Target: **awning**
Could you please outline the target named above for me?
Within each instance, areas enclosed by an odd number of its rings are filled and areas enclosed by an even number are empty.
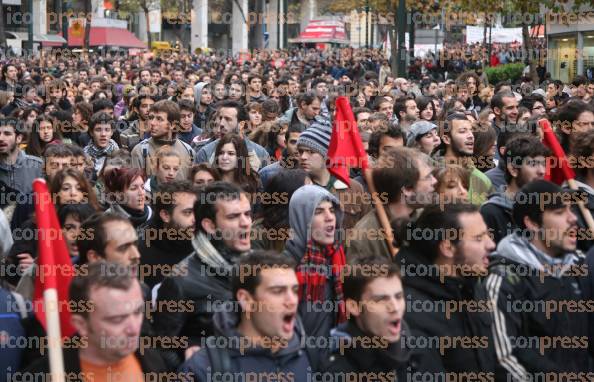
[[[147,49],[147,44],[138,39],[135,35],[126,29],[109,27],[92,27],[90,31],[89,46],[102,46],[128,48]],[[84,31],[77,33],[72,33],[72,28],[69,28],[68,39],[68,47],[83,47]],[[57,43],[49,42],[44,44],[44,46],[58,46],[63,43]]]
[[[298,38],[289,39],[289,43],[326,43],[345,44],[349,44],[350,42],[347,37],[343,22],[335,20],[311,20],[304,31],[300,34]]]
[[[535,26],[530,29],[530,36],[534,38],[543,38],[545,33],[545,26],[543,25],[538,25],[540,26]]]
[[[56,43],[60,45],[61,45],[67,42],[66,41],[61,35],[51,34],[39,35],[41,34],[34,34],[34,42],[41,42],[42,44],[47,43]]]

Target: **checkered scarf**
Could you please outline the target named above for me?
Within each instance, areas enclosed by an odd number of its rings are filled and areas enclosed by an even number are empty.
[[[327,280],[330,273],[334,279],[334,287],[335,297],[339,307],[337,319],[339,323],[346,321],[346,313],[343,293],[342,272],[346,263],[344,250],[342,245],[329,245],[320,249],[309,240],[307,244],[306,251],[297,270],[297,275],[300,287],[299,290],[299,297],[300,301],[320,301],[325,298],[324,294]],[[328,260],[331,260],[331,266],[328,266]]]

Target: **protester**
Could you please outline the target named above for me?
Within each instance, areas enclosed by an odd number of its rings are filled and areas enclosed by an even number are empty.
[[[154,175],[148,178],[144,185],[144,189],[148,195],[154,195],[158,193],[163,184],[173,182],[176,178],[181,169],[182,160],[177,152],[173,150],[171,146],[162,146],[155,154],[153,165],[155,169],[153,171]]]
[[[83,308],[72,313],[72,324],[77,330],[75,343],[83,343],[87,346],[72,346],[64,347],[64,371],[70,375],[92,375],[103,380],[121,379],[138,380],[151,373],[166,373],[167,369],[163,360],[156,350],[144,347],[140,348],[138,344],[145,344],[145,341],[140,341],[141,327],[143,321],[144,301],[140,285],[135,276],[124,267],[111,263],[99,262],[89,266],[86,274],[75,277],[70,286],[70,301]],[[50,374],[49,356],[45,356],[32,364],[24,372],[36,378]],[[92,311],[84,307],[93,306]],[[117,317],[110,321],[109,317]]]
[[[154,198],[154,214],[145,227],[140,238],[138,247],[141,254],[141,265],[149,267],[142,273],[143,281],[151,288],[163,281],[164,277],[172,272],[173,266],[191,254],[193,250],[191,242],[193,236],[195,223],[193,207],[197,197],[197,190],[189,181],[173,181],[163,185]]]
[[[327,154],[331,136],[331,127],[329,121],[319,118],[317,118],[313,124],[299,136],[297,146],[299,153],[299,159],[300,167],[306,171],[314,184],[327,190],[337,197],[341,204],[341,207],[345,215],[344,224],[345,229],[351,228],[355,225],[357,221],[369,211],[370,207],[369,203],[360,203],[365,192],[361,184],[354,179],[350,179],[350,185],[346,184],[332,175],[326,166]]]
[[[224,101],[218,105],[217,111],[218,115],[217,125],[220,130],[221,137],[228,134],[239,134],[245,141],[248,151],[252,168],[256,171],[265,166],[269,163],[270,159],[269,155],[266,149],[246,138],[244,134],[245,125],[249,119],[244,109],[239,103],[232,101]],[[198,151],[195,159],[195,163],[200,163],[207,162],[212,164],[214,161],[216,148],[219,140],[217,139],[205,145]]]
[[[403,380],[431,369],[431,365],[424,365],[425,350],[408,345],[406,337],[410,334],[410,330],[404,318],[406,307],[405,295],[398,266],[384,257],[369,255],[359,259],[360,263],[352,263],[346,266],[352,270],[344,279],[344,295],[347,313],[350,319],[333,330],[332,335],[340,344],[340,348],[335,350],[324,367],[323,375],[330,375],[336,378],[346,374],[355,375],[367,374],[372,369],[381,378]],[[365,264],[374,264],[377,268],[377,272],[360,272]]]
[[[286,130],[284,138],[285,144],[286,146],[282,152],[282,157],[274,163],[260,169],[259,173],[262,184],[265,187],[269,179],[270,179],[285,169],[294,169],[299,167],[299,163],[298,141],[301,134],[304,130],[303,126],[299,125],[293,125]]]
[[[176,177],[177,180],[182,180],[187,177],[195,155],[193,149],[186,143],[175,137],[175,132],[178,127],[180,119],[180,110],[178,105],[172,101],[162,100],[151,106],[149,116],[150,138],[142,140],[131,152],[132,158],[132,166],[136,168],[144,170],[147,176],[151,176],[155,174],[150,165],[150,161],[154,158],[158,150],[165,145],[171,146],[174,151],[176,151],[182,160],[181,164],[181,168]]]
[[[23,139],[24,132],[20,122],[15,119],[4,119],[0,121],[0,181],[9,187],[24,194],[30,194],[32,191],[32,183],[35,178],[42,177],[42,171],[43,163],[40,158],[28,155],[18,147]]]
[[[311,184],[311,180],[307,177],[307,173],[301,169],[290,169],[278,173],[272,177],[263,190],[260,216],[254,222],[252,228],[252,248],[266,250],[274,250],[281,253],[285,247],[286,241],[290,236],[289,213],[289,202],[295,191],[305,184]]]
[[[588,342],[590,328],[587,313],[578,312],[530,310],[513,308],[527,303],[534,304],[545,295],[548,302],[572,301],[577,304],[590,297],[586,293],[589,289],[589,276],[585,276],[578,270],[584,267],[584,256],[576,252],[577,236],[577,219],[571,210],[570,198],[563,199],[564,193],[560,187],[544,180],[537,180],[525,185],[518,193],[513,206],[513,217],[521,232],[509,234],[498,244],[496,252],[490,256],[489,276],[486,281],[488,298],[496,303],[491,313],[494,324],[494,345],[501,364],[514,378],[525,379],[543,372],[550,373],[579,372],[592,369],[593,359],[587,345],[546,347],[541,339],[550,336],[561,336],[565,338],[581,338]],[[518,336],[537,339],[538,347],[525,347],[509,339]],[[550,198],[550,203],[541,202],[543,197]]]
[[[206,340],[206,347],[197,352],[179,368],[180,373],[187,373],[193,381],[208,381],[208,375],[219,375],[224,378],[241,374],[260,376],[279,375],[291,375],[292,380],[303,382],[310,381],[311,365],[317,361],[313,353],[314,349],[309,349],[303,342],[306,335],[297,315],[299,282],[294,269],[295,263],[294,259],[272,252],[254,251],[239,260],[238,269],[249,270],[245,275],[235,274],[231,280],[233,300],[237,301],[239,311],[217,311],[213,318],[216,334]],[[224,370],[220,365],[229,365]]]
[[[518,117],[518,102],[514,94],[510,91],[499,91],[492,97],[490,106],[495,116],[493,123],[493,127],[496,131],[499,134],[507,129],[512,124],[516,124]]]
[[[433,194],[437,182],[433,174],[429,156],[420,152],[409,148],[402,147],[394,149],[387,150],[379,159],[372,174],[373,181],[375,185],[377,195],[383,204],[387,216],[390,221],[411,219],[415,213],[424,206],[434,201]],[[378,212],[375,208],[361,218],[347,237],[349,241],[347,254],[350,262],[355,257],[372,253],[378,255],[391,258],[392,256],[385,241],[385,235],[378,216]]]
[[[199,136],[203,133],[203,129],[200,128],[194,124],[194,106],[192,102],[188,100],[183,99],[178,102],[180,109],[180,119],[179,132],[176,134],[179,139],[187,144],[191,145],[194,138]]]
[[[436,193],[438,194],[440,202],[445,203],[450,203],[457,200],[464,201],[468,201],[468,192],[470,177],[470,172],[462,166],[456,165],[450,165],[446,167],[434,170],[434,177],[436,178],[437,182],[435,186]]]
[[[251,168],[248,151],[245,142],[239,135],[233,134],[227,134],[218,141],[215,153],[214,168],[216,168],[221,175],[221,180],[237,185],[250,194],[255,194],[261,188],[257,172]]]
[[[450,202],[442,206],[436,205],[427,207],[412,226],[405,225],[398,242],[405,244],[398,254],[399,263],[404,275],[403,282],[407,307],[406,317],[411,329],[412,343],[420,347],[422,343],[441,343],[428,341],[434,338],[449,338],[457,336],[470,339],[467,346],[445,350],[436,345],[425,345],[427,353],[425,361],[442,371],[431,375],[435,378],[444,373],[472,372],[476,375],[495,380],[503,371],[497,362],[492,336],[493,324],[486,309],[457,309],[450,312],[438,308],[440,303],[458,304],[462,302],[478,304],[486,302],[487,296],[485,286],[478,276],[487,274],[488,256],[495,246],[489,235],[488,229],[476,206],[468,203]]]
[[[196,186],[200,187],[208,184],[212,182],[221,180],[221,176],[217,169],[213,167],[207,163],[201,163],[199,164],[193,165],[190,175],[189,180]]]
[[[114,127],[114,121],[112,116],[104,112],[100,112],[92,115],[89,127],[89,131],[92,139],[84,149],[85,154],[89,156],[92,160],[95,174],[99,172],[107,155],[119,149],[118,145],[112,138]]]
[[[195,226],[192,244],[194,251],[179,264],[177,270],[163,280],[159,288],[157,301],[191,301],[196,308],[189,311],[170,310],[166,309],[155,311],[154,328],[156,335],[165,337],[186,336],[189,346],[201,345],[200,341],[214,334],[213,314],[221,308],[221,304],[232,299],[230,280],[233,264],[241,254],[251,249],[250,234],[252,222],[250,201],[246,193],[236,186],[225,182],[215,182],[210,184],[200,193],[194,206]],[[166,351],[172,363],[180,364],[183,359],[184,349],[173,349]]]
[[[140,233],[154,213],[151,208],[146,202],[146,194],[144,188],[145,180],[143,172],[139,169],[122,167],[123,168],[116,168],[108,169],[104,175],[105,187],[109,194],[109,200],[111,205],[105,213],[112,213],[117,214],[129,220]]]
[[[501,160],[505,162],[505,176],[506,184],[505,191],[493,193],[481,207],[481,213],[485,221],[492,230],[495,243],[499,243],[503,238],[514,231],[518,223],[513,221],[512,210],[516,193],[525,185],[535,180],[544,178],[546,169],[546,157],[550,154],[548,149],[534,136],[526,135],[513,138],[507,143],[504,155]]]
[[[60,130],[57,128],[57,124],[55,120],[49,117],[42,116],[35,120],[32,131],[29,137],[27,144],[26,153],[33,156],[41,157],[44,150],[48,145],[60,143],[62,138]]]
[[[321,110],[321,102],[317,95],[310,93],[303,93],[298,96],[296,101],[298,106],[288,110],[284,115],[283,118],[288,124],[290,128],[295,125],[300,125],[305,129],[309,127],[314,121],[315,117],[319,115]]]
[[[475,167],[475,162],[479,162],[474,155],[474,146],[473,123],[463,114],[459,113],[455,113],[448,116],[444,123],[441,135],[443,150],[439,153],[443,155],[443,163],[446,167],[449,164],[456,164],[465,167],[471,171],[469,187],[469,199],[474,205],[479,205],[484,202],[491,191],[492,185],[488,177]]]
[[[154,103],[156,102],[154,97],[148,94],[141,94],[136,97],[132,103],[132,109],[137,119],[133,120],[129,125],[120,135],[120,145],[125,148],[131,151],[136,145],[149,136],[150,127],[149,126],[149,116],[150,110]]]
[[[426,121],[419,121],[412,124],[407,135],[406,146],[409,147],[416,148],[428,155],[431,155],[436,148],[442,143],[437,131],[437,125]]]
[[[578,133],[570,157],[579,164],[573,168],[576,174],[575,182],[578,191],[585,193],[585,207],[589,210],[591,214],[594,214],[594,163],[588,162],[591,158],[594,158],[594,129],[584,132]],[[580,249],[587,252],[593,243],[592,236],[585,235],[577,241]],[[584,214],[574,205],[574,212],[578,218],[578,225],[583,230],[589,229],[585,220]],[[569,188],[566,181],[563,188]]]
[[[332,328],[346,319],[342,287],[342,281],[338,276],[340,270],[346,263],[342,238],[343,234],[342,225],[343,213],[337,198],[325,189],[315,185],[305,185],[297,190],[291,198],[289,206],[289,223],[294,235],[288,240],[285,248],[284,255],[294,259],[297,265],[297,273],[299,281],[299,296],[300,302],[298,311],[303,321],[305,332],[310,336],[328,336]],[[331,304],[336,309],[324,309],[327,303]]]

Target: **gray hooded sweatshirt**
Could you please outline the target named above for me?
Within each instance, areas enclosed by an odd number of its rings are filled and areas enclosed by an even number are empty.
[[[201,95],[202,89],[208,84],[205,82],[198,82],[194,87],[194,97],[196,109],[198,109],[201,99]]]
[[[575,253],[566,253],[563,257],[555,258],[543,253],[527,240],[516,233],[506,236],[497,246],[497,250],[492,256],[502,257],[515,263],[526,265],[533,269],[544,271],[546,267],[549,272],[554,269],[553,277],[561,277],[570,266],[576,264],[580,257]]]
[[[316,185],[305,185],[298,189],[291,198],[289,206],[289,223],[292,230],[292,237],[287,243],[283,254],[293,257],[299,266],[307,248],[307,243],[311,237],[311,223],[316,209],[321,202],[330,201],[334,205],[336,216],[336,227],[342,227],[343,214],[338,199],[325,189]],[[307,336],[323,336],[328,337],[332,328],[336,326],[337,307],[334,296],[334,279],[330,276],[325,288],[325,301],[320,302],[300,301],[299,310]],[[342,233],[338,228],[335,234],[335,242],[340,241]],[[333,309],[329,309],[329,303],[333,303]]]

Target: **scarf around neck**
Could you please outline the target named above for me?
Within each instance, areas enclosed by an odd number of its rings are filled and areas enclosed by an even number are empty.
[[[108,144],[105,148],[96,147],[92,140],[84,149],[84,152],[90,156],[94,159],[106,156],[119,148],[116,142],[111,138]]]
[[[299,283],[299,300],[318,302],[325,299],[325,292],[326,284],[329,278],[334,278],[334,284],[335,300],[337,301],[339,308],[337,320],[339,324],[346,321],[346,312],[343,294],[342,273],[346,263],[344,250],[342,245],[329,245],[319,249],[310,239],[307,244],[306,250],[297,269],[297,276]]]
[[[192,240],[192,246],[200,260],[205,264],[216,269],[220,268],[226,270],[230,276],[234,266],[230,260],[238,254],[228,253],[222,253],[225,251],[221,248],[217,249],[205,234],[199,231]]]

